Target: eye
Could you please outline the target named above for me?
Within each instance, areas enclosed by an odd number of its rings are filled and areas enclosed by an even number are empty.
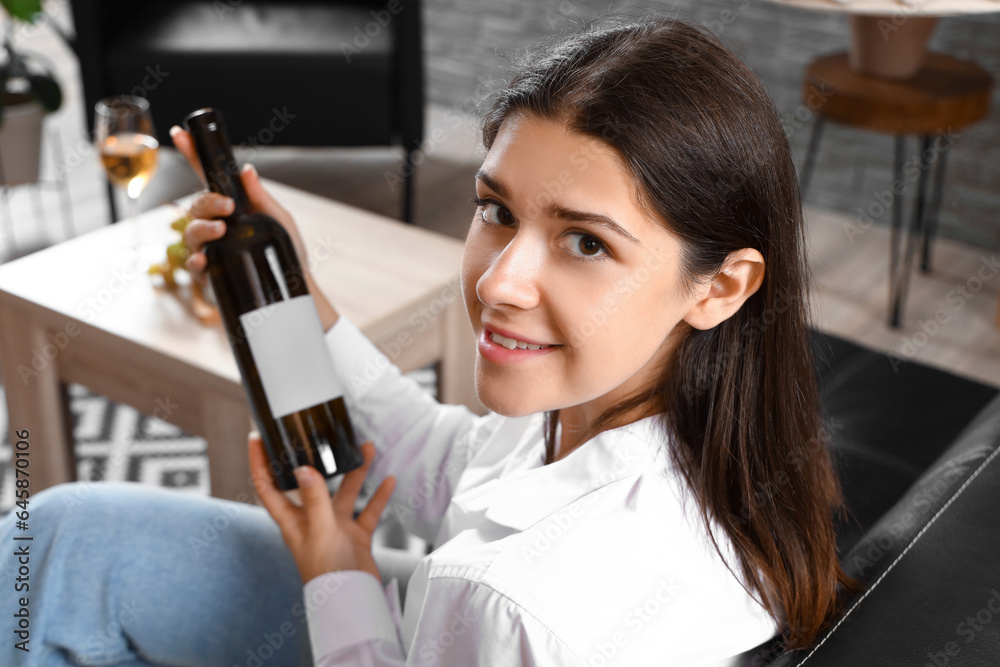
[[[601,240],[592,234],[581,232],[569,232],[565,235],[572,240],[569,244],[569,252],[571,256],[576,259],[587,260],[601,260],[609,258],[607,248]]]
[[[598,261],[611,259],[607,246],[597,237],[590,233],[574,231],[568,231],[562,237],[571,239],[566,252],[570,258],[581,261]],[[516,223],[509,209],[503,205],[491,199],[475,197],[472,201],[482,209],[477,216],[485,224],[508,229]],[[578,239],[574,243],[573,239]]]
[[[480,218],[487,224],[497,225],[505,227],[510,226],[514,221],[511,212],[504,206],[494,201],[477,197],[473,200],[481,209]]]

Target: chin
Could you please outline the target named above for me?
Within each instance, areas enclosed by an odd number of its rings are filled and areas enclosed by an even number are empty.
[[[525,400],[524,395],[511,399],[511,392],[506,392],[498,389],[492,381],[484,381],[477,373],[476,392],[479,400],[489,410],[506,417],[515,418],[533,414],[540,410],[533,401]]]

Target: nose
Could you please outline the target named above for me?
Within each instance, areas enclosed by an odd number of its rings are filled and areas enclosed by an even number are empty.
[[[494,258],[490,266],[477,281],[477,296],[482,304],[492,307],[507,305],[523,309],[529,309],[537,306],[540,297],[539,282],[543,274],[544,254],[541,241],[522,234],[517,234]]]

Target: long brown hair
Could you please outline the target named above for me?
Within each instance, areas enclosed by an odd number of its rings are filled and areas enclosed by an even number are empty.
[[[838,593],[856,588],[838,564],[832,514],[844,504],[827,448],[807,328],[807,283],[801,203],[791,153],[777,111],[756,75],[704,28],[663,17],[624,21],[604,20],[526,56],[508,85],[494,97],[483,121],[483,141],[488,150],[507,116],[516,112],[564,122],[572,131],[607,142],[621,156],[637,185],[640,204],[681,241],[686,290],[717,274],[731,252],[752,247],[764,255],[766,270],[762,285],[733,316],[711,329],[701,331],[681,322],[671,336],[672,354],[654,386],[611,407],[589,429],[584,440],[612,426],[617,419],[643,405],[658,407],[663,426],[672,434],[671,459],[693,491],[710,535],[721,555],[714,530],[721,529],[733,546],[745,587],[757,593],[766,610],[783,626],[786,648],[803,648],[813,641],[837,609]],[[546,445],[551,459],[559,410],[547,413]]]

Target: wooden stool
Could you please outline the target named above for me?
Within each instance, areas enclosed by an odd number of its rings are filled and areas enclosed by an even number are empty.
[[[858,74],[849,68],[847,53],[839,53],[818,58],[807,67],[803,87],[804,98],[816,114],[801,177],[800,189],[804,200],[825,122],[829,120],[859,129],[895,135],[894,180],[890,187],[892,216],[890,259],[890,326],[899,328],[912,264],[914,234],[922,234],[921,272],[930,271],[930,243],[935,233],[942,199],[942,189],[950,135],[982,119],[988,113],[992,84],[991,75],[975,64],[938,53],[928,53],[923,67],[914,78],[907,80],[880,79]],[[923,138],[918,158],[919,176],[914,214],[910,225],[901,236],[902,203],[895,200],[906,192],[903,172],[906,134],[916,134]],[[927,181],[932,166],[934,170],[933,194],[929,206],[926,200]]]

